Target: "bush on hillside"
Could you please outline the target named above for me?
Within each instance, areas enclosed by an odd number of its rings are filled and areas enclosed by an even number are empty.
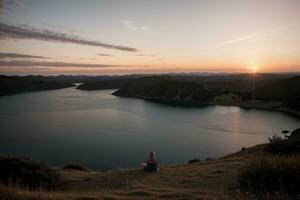
[[[238,176],[238,181],[241,187],[241,188],[252,191],[276,193],[293,195],[297,195],[300,190],[300,186],[299,182],[300,178],[300,157],[287,157],[275,156],[273,157],[262,157],[258,159],[247,162],[240,170]]]
[[[195,158],[195,159],[190,160],[189,159],[188,164],[191,164],[201,162],[201,159]]]
[[[293,131],[292,131],[290,135],[286,135],[285,139],[278,136],[274,136],[270,138],[269,137],[269,142],[265,149],[266,154],[267,153],[274,154],[291,155],[295,155],[300,153],[300,134],[298,134],[297,129]]]
[[[70,169],[82,171],[90,171],[88,169],[80,165],[76,164],[70,164],[66,165],[62,168],[66,169]]]
[[[15,184],[21,187],[31,190],[35,190],[40,188],[52,190],[56,188],[59,183],[59,175],[54,170],[43,164],[33,160],[29,158],[7,157],[0,157],[0,180],[7,185],[10,183]]]

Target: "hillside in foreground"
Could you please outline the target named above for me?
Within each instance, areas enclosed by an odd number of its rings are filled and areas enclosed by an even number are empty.
[[[15,189],[9,189],[2,187],[0,191],[6,199],[25,199],[23,200],[32,199],[50,200],[55,199],[72,199],[91,200],[102,199],[109,200],[126,199],[130,200],[139,199],[232,199],[233,194],[239,195],[235,191],[238,187],[236,175],[242,163],[249,159],[253,159],[261,153],[262,146],[257,146],[244,151],[215,160],[211,160],[178,166],[165,166],[161,167],[159,172],[155,173],[147,173],[139,169],[126,169],[103,172],[70,170],[60,170],[63,180],[63,191],[47,192],[34,192],[26,191],[19,189],[17,193]]]
[[[273,137],[268,144],[263,144],[248,148],[244,148],[240,151],[217,159],[207,159],[203,161],[195,159],[186,164],[174,166],[160,166],[159,172],[146,172],[141,169],[123,169],[108,171],[90,171],[78,165],[70,165],[66,166],[62,169],[58,168],[50,168],[33,160],[21,158],[6,157],[0,158],[0,163],[1,169],[0,174],[1,180],[5,179],[6,185],[0,185],[0,199],[11,200],[60,200],[64,199],[79,200],[135,200],[139,199],[152,200],[156,199],[195,200],[254,200],[258,199],[271,200],[291,200],[300,198],[297,183],[300,177],[299,143],[300,135],[300,129],[296,129],[285,139],[281,139],[277,137]],[[32,187],[34,182],[38,188],[46,184],[50,190],[40,190]],[[23,188],[30,185],[29,190],[25,190],[11,183],[18,181]],[[53,188],[55,177],[59,177],[60,183]],[[279,153],[286,156],[271,156],[275,153]],[[265,191],[275,191],[274,194]]]

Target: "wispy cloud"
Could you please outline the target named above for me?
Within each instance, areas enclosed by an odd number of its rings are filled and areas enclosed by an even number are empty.
[[[45,59],[49,59],[49,57],[38,56],[34,55],[23,54],[13,53],[0,53],[0,59],[3,58],[32,58]]]
[[[65,26],[58,25],[47,23],[43,22],[45,23],[42,23],[42,25],[47,27],[50,28],[59,29],[70,32],[79,32],[77,33],[81,32],[80,30],[72,28]]]
[[[144,25],[142,26],[138,26],[135,22],[128,20],[122,20],[121,23],[128,29],[132,31],[139,31],[137,30],[147,31],[149,30],[149,26]]]
[[[71,35],[64,33],[55,32],[50,30],[44,29],[43,30],[28,26],[29,25],[23,25],[19,26],[9,25],[2,23],[0,23],[0,39],[6,39],[10,38],[17,39],[33,39],[45,41],[49,41],[66,43],[70,43],[82,45],[94,46],[111,49],[134,52],[138,51],[136,48],[118,45],[116,45],[105,43],[99,42],[97,41],[84,39],[77,36]]]
[[[96,68],[115,67],[129,67],[125,65],[116,65],[98,64],[80,63],[59,62],[40,62],[36,61],[20,60],[16,60],[12,61],[0,61],[0,67],[79,67]]]
[[[110,54],[101,53],[96,55],[100,56],[111,57],[115,56],[114,55]]]
[[[151,28],[148,26],[141,26],[140,29],[144,31],[147,31]]]
[[[152,54],[139,54],[136,56],[145,57],[156,57],[156,55]]]
[[[4,10],[4,11],[8,10],[6,11],[10,11],[17,8],[24,7],[24,5],[22,1],[20,0],[0,0],[0,12]]]
[[[138,54],[135,56],[144,57],[151,57],[157,60],[158,61],[164,61],[165,59],[157,55],[151,54]]]
[[[263,37],[260,35],[250,35],[248,36],[244,36],[240,37],[225,41],[219,43],[217,44],[221,46],[224,45],[230,45],[242,42],[253,40],[258,38],[259,37]]]

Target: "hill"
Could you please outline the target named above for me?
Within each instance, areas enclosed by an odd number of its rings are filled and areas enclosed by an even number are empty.
[[[126,84],[130,79],[131,78],[124,78],[120,77],[120,78],[100,79],[101,80],[94,79],[96,80],[89,80],[82,84],[77,87],[77,89],[84,90],[95,90],[112,89],[116,89],[120,88]]]
[[[109,89],[120,88],[126,80],[126,76],[97,76],[75,75],[70,75],[48,76],[37,75],[19,76],[8,76],[0,75],[0,96],[20,93],[36,91],[49,90],[58,89],[75,86],[74,83],[83,83],[77,88],[84,90],[105,89]]]
[[[296,115],[300,109],[299,105],[300,93],[300,76],[292,76],[276,74],[259,74],[255,75],[251,74],[242,74],[238,75],[227,75],[203,77],[192,77],[188,78],[183,76],[155,76],[143,77],[130,80],[125,85],[115,92],[112,95],[146,99],[147,100],[153,100],[161,102],[174,103],[181,105],[185,105],[187,104],[195,106],[206,104],[215,105],[230,105],[235,106],[260,108],[265,109],[280,110],[289,112],[294,110]]]
[[[300,158],[299,153],[300,129],[298,128],[282,137],[274,136],[269,139],[269,143],[247,148],[243,148],[239,151],[220,158],[208,158],[203,161],[196,159],[191,160],[186,164],[174,166],[160,166],[159,171],[149,172],[140,169],[123,169],[107,171],[91,171],[79,165],[67,165],[62,168],[52,168],[29,158],[9,157],[0,157],[0,199],[11,200],[60,200],[64,199],[79,200],[108,200],[167,199],[184,200],[188,199],[195,200],[265,200],[295,200],[299,199]]]
[[[113,95],[120,96],[135,97],[140,98],[157,101],[174,103],[179,102],[200,102],[203,104],[207,103],[210,101],[214,94],[207,89],[202,85],[195,82],[185,81],[177,81],[170,77],[146,77],[142,78],[136,79],[130,81],[123,87],[119,90],[113,93]]]
[[[226,156],[219,159],[209,159],[205,161],[175,166],[161,166],[159,173],[147,173],[139,169],[125,169],[109,171],[84,171],[65,169],[58,170],[62,178],[63,183],[61,190],[50,192],[43,191],[37,192],[26,191],[19,189],[0,187],[0,191],[4,199],[22,199],[27,200],[31,199],[50,200],[72,199],[81,200],[100,200],[102,199],[109,200],[160,199],[176,199],[180,200],[187,199],[211,199],[215,200],[244,199],[247,198],[240,198],[241,194],[237,191],[238,187],[237,174],[240,167],[245,161],[254,159],[259,155],[263,154],[262,150],[265,145],[259,145],[254,147],[246,149],[237,153]]]
[[[255,98],[257,99],[269,101],[270,100],[274,100],[282,102],[285,106],[295,108],[300,110],[300,75],[299,75],[297,76],[296,76],[273,82],[265,86],[257,88],[257,89],[254,94]]]
[[[52,90],[75,86],[70,82],[61,81],[53,80],[47,80],[43,79],[40,77],[28,77],[30,76],[25,77],[11,76],[6,76],[0,75],[0,96],[1,96],[20,93],[27,92],[46,90]]]

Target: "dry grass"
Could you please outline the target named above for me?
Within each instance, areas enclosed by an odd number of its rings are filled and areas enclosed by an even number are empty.
[[[258,155],[262,154],[262,146],[257,146],[219,159],[208,161],[204,161],[186,165],[165,167],[161,167],[160,171],[156,173],[148,173],[139,169],[119,170],[103,172],[89,172],[74,170],[61,170],[60,173],[64,182],[60,191],[52,192],[47,192],[43,191],[37,192],[31,192],[13,188],[0,188],[2,199],[13,200],[27,200],[31,199],[52,200],[70,199],[83,200],[132,200],[141,199],[145,200],[164,199],[187,200],[185,199],[198,200],[229,200],[233,199],[242,200],[255,200],[256,197],[243,193],[239,192],[238,188],[237,173],[244,161],[255,159]],[[283,198],[275,197],[279,200],[287,200]],[[267,197],[262,199],[270,200]]]

